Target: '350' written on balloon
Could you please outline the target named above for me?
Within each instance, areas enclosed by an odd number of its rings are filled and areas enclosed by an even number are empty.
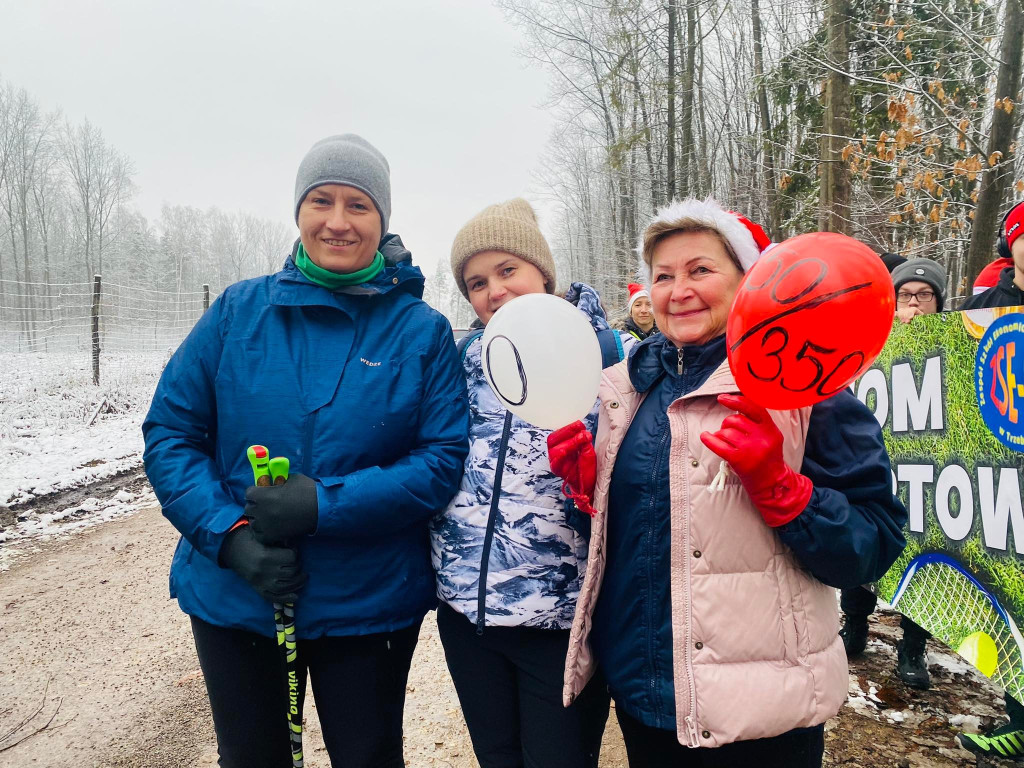
[[[732,305],[727,325],[727,344],[730,367],[740,391],[766,408],[781,410],[804,407],[826,399],[850,383],[872,364],[888,339],[896,306],[890,275],[881,260],[869,247],[850,237],[834,233],[813,233],[794,237],[772,248],[747,272]]]

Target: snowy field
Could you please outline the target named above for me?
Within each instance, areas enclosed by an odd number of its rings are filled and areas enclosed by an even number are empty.
[[[87,354],[0,353],[0,530],[0,543],[49,535],[59,529],[63,532],[132,512],[153,496],[149,493],[114,491],[106,498],[81,498],[73,507],[57,508],[44,502],[46,496],[88,485],[140,467],[143,444],[140,427],[166,357],[157,355],[102,355],[100,386],[92,385],[92,363]],[[4,509],[14,506],[14,515],[3,516]]]

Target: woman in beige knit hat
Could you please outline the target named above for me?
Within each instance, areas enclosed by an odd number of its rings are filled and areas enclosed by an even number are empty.
[[[470,452],[459,492],[432,525],[432,550],[441,605],[438,611],[439,632],[481,768],[505,768],[528,765],[540,768],[595,768],[610,701],[602,681],[592,682],[567,709],[562,706],[562,673],[576,600],[585,573],[590,519],[562,496],[560,479],[550,471],[546,442],[549,431],[524,422],[503,407],[485,382],[481,361],[481,327],[507,302],[526,293],[555,293],[557,270],[530,203],[518,198],[486,208],[468,222],[455,237],[451,257],[453,276],[478,315],[477,329],[458,345],[470,395]],[[619,335],[608,327],[596,290],[573,282],[565,296],[591,320],[608,366],[623,358]],[[597,410],[586,418],[593,430]]]
[[[482,323],[486,323],[500,306],[515,297],[530,293],[555,293],[556,271],[550,248],[538,227],[535,213],[529,203],[520,197],[506,202],[490,206],[471,219],[457,234],[452,247],[451,264],[456,283],[473,307]]]

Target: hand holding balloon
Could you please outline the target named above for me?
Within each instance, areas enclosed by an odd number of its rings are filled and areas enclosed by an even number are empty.
[[[731,307],[726,334],[730,367],[740,390],[766,408],[789,409],[813,405],[840,391],[872,364],[888,338],[896,306],[891,279],[883,263],[869,247],[852,238],[834,233],[811,233],[790,239],[772,248],[747,272]]]
[[[573,499],[579,509],[592,517],[597,513],[591,503],[596,482],[596,454],[593,444],[593,437],[580,420],[569,425],[553,432],[547,438],[550,465],[553,473],[564,480],[563,492],[568,497]]]
[[[719,403],[738,412],[725,418],[720,429],[716,433],[704,432],[699,437],[709,449],[729,463],[767,524],[773,527],[783,525],[798,516],[807,507],[813,487],[809,478],[796,472],[785,463],[783,456],[783,437],[767,410],[742,395],[723,394],[718,397]]]

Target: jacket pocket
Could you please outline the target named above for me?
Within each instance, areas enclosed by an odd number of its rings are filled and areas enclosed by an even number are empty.
[[[788,577],[785,561],[786,556],[784,552],[777,552],[771,562],[777,586],[777,596],[784,638],[784,659],[791,664],[797,664],[800,656],[800,632],[798,626],[798,620],[794,607],[794,596],[791,583]]]

